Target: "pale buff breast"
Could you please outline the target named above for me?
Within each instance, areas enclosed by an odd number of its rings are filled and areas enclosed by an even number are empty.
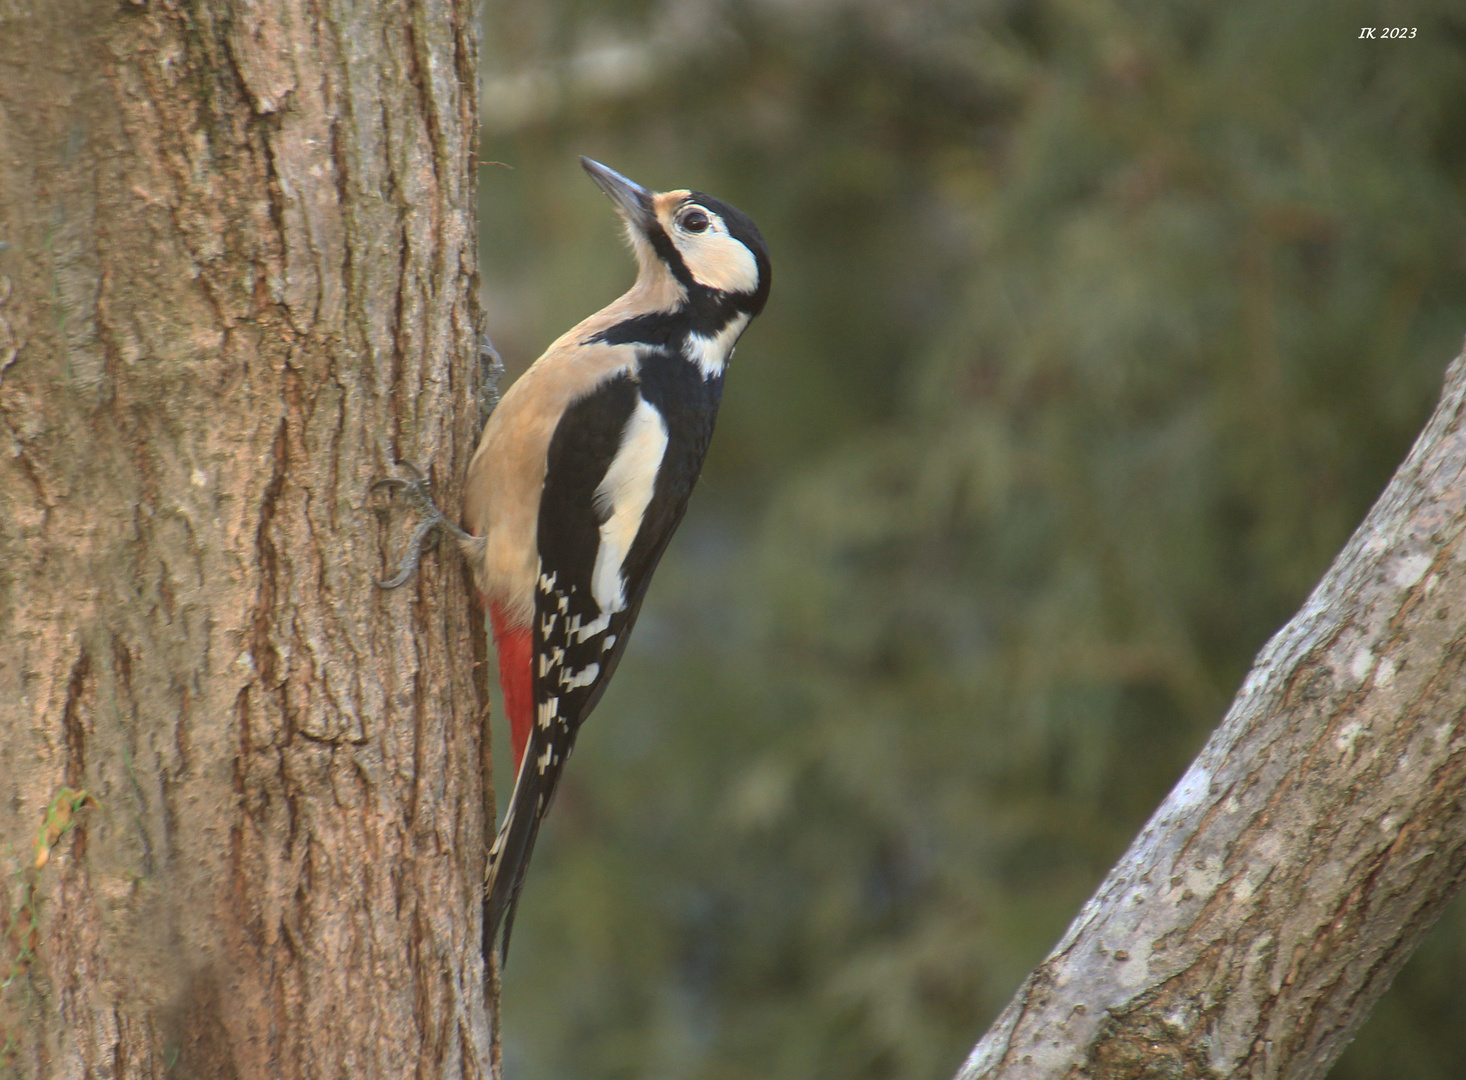
[[[675,310],[687,297],[684,289],[658,260],[644,239],[633,231],[631,237],[640,270],[634,286],[616,301],[565,333],[509,388],[487,422],[466,476],[463,527],[485,540],[482,562],[474,567],[476,584],[489,601],[503,605],[513,624],[523,626],[531,621],[538,563],[537,544],[538,507],[545,476],[548,449],[560,417],[569,406],[615,375],[636,369],[635,345],[583,344],[602,331],[636,315]]]
[[[578,345],[578,341],[597,332],[589,320],[562,338],[512,385],[492,414],[469,467],[465,488],[464,525],[470,532],[485,538],[483,562],[475,568],[476,583],[489,601],[502,604],[514,625],[526,625],[532,617],[535,578],[538,570],[537,537],[538,508],[545,477],[547,454],[557,423],[567,408],[610,378],[635,368],[635,347],[630,345]]]

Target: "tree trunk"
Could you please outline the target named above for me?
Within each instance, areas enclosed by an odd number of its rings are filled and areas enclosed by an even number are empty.
[[[1453,364],[1437,411],[1404,464],[1300,613],[1266,645],[1219,729],[1048,958],[1027,980],[960,1071],[959,1080],[1038,1078],[1322,1078],[1459,887],[1466,869],[1466,388],[1466,355]]]
[[[477,429],[474,191],[477,25],[470,0],[0,0],[0,669],[0,1077],[201,1077],[478,1077],[492,1053],[479,941],[487,756],[472,657],[474,626],[460,571],[429,558],[411,590],[379,592],[391,536],[367,503],[368,485],[405,458],[445,481],[449,506]]]

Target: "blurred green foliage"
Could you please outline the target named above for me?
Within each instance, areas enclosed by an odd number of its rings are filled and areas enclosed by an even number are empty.
[[[774,297],[736,357],[704,482],[657,578],[625,664],[582,737],[527,883],[504,989],[507,1067],[514,1077],[850,1080],[947,1078],[1028,969],[1038,962],[1215,725],[1257,649],[1296,609],[1405,454],[1466,331],[1466,17],[1455,3],[1042,0],[669,0],[665,3],[504,0],[487,15],[483,169],[485,290],[494,337],[519,370],[564,328],[614,297],[632,277],[610,208],[575,165],[584,152],[655,188],[694,187],[731,200],[760,222],[774,253]],[[1466,929],[1450,914],[1337,1068],[1339,1079],[1466,1076]],[[1357,40],[1362,25],[1417,26],[1413,41]]]

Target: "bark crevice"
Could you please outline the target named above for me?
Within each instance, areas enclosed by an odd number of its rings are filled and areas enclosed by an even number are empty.
[[[451,79],[395,85],[426,54],[450,71],[476,51],[476,22],[465,3],[263,0],[246,11],[223,0],[113,7],[61,0],[5,25],[0,60],[17,77],[0,86],[0,229],[8,243],[0,258],[0,498],[0,607],[12,632],[0,645],[0,680],[15,674],[20,693],[0,700],[0,760],[17,784],[0,804],[0,837],[14,854],[0,871],[6,971],[33,933],[39,946],[0,993],[0,1047],[24,1076],[480,1076],[491,1045],[478,937],[485,799],[481,723],[467,595],[457,574],[424,577],[418,598],[378,593],[383,543],[365,510],[367,488],[400,454],[442,473],[468,456],[477,429],[474,280],[441,268],[474,265],[474,83]],[[39,871],[23,866],[44,807],[65,786],[98,800]]]

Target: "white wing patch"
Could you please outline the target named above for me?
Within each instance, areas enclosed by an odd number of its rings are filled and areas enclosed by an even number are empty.
[[[602,616],[581,628],[580,641],[608,626],[610,613],[625,610],[623,567],[653,494],[656,480],[668,443],[668,430],[662,415],[639,395],[637,403],[625,426],[618,451],[594,496],[595,508],[607,518],[599,527],[600,540],[592,576],[591,592]]]
[[[597,663],[591,663],[580,671],[573,673],[566,671],[562,672],[560,678],[561,685],[567,692],[579,688],[593,685],[599,676],[601,666]]]
[[[721,375],[738,339],[749,320],[748,313],[737,313],[722,330],[710,337],[693,333],[688,335],[684,348],[685,357],[698,366],[706,380]]]

